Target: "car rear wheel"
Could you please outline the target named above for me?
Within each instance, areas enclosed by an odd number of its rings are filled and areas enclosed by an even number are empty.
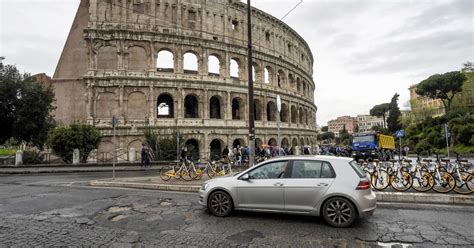
[[[344,198],[340,197],[334,197],[325,202],[323,206],[322,213],[325,220],[329,225],[336,227],[347,227],[353,224],[356,219],[357,215],[355,208],[351,202]]]
[[[233,203],[231,198],[230,195],[222,191],[217,191],[212,193],[209,197],[208,204],[208,208],[211,213],[216,216],[220,217],[224,217],[228,215],[232,212],[233,208]]]

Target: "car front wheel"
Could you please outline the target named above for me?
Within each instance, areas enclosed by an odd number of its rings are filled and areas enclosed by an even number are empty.
[[[208,204],[208,208],[211,213],[216,216],[220,217],[224,217],[228,215],[232,212],[233,208],[233,204],[230,195],[225,192],[221,191],[217,191],[212,193],[209,197]]]
[[[322,214],[327,223],[332,226],[337,227],[347,227],[353,224],[356,219],[357,215],[355,211],[355,208],[351,202],[344,198],[340,197],[334,197],[325,202],[324,206],[323,204]]]

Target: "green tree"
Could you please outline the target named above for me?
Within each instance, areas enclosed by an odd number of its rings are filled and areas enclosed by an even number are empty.
[[[350,145],[351,141],[351,136],[345,128],[345,125],[343,129],[343,131],[342,129],[339,133],[339,143],[343,145]]]
[[[333,139],[335,138],[335,134],[332,132],[325,132],[321,134],[318,134],[318,139],[321,140],[326,140]]]
[[[400,110],[398,106],[398,102],[399,94],[396,93],[392,98],[390,103],[389,106],[389,115],[387,119],[387,125],[390,132],[395,133],[396,131],[401,129],[402,127],[400,122],[401,114]]]
[[[50,131],[47,142],[48,146],[52,149],[54,153],[62,158],[64,162],[71,163],[74,149],[78,149],[80,153],[81,157],[81,162],[86,162],[89,155],[92,150],[97,149],[100,142],[101,138],[99,131],[93,126],[84,124],[73,124],[68,127],[64,127],[56,128]]]
[[[322,132],[328,132],[328,126],[322,126],[321,129]]]
[[[147,129],[144,134],[145,138],[145,142],[151,149],[154,155],[154,159],[158,161],[163,160],[174,160],[177,158],[177,154],[176,154],[178,142],[180,148],[184,147],[185,143],[185,137],[177,132],[174,132],[170,134],[167,134],[156,132],[150,129]],[[188,147],[188,152],[191,153],[190,147]],[[177,141],[177,138],[179,134],[179,138]]]
[[[384,104],[375,105],[370,111],[370,115],[373,116],[382,117],[383,119],[383,128],[387,127],[386,126],[386,114],[390,107],[390,103],[382,103]]]
[[[54,94],[51,87],[44,87],[28,74],[21,74],[14,65],[0,65],[0,125],[2,130],[0,133],[0,144],[11,138],[31,144],[41,149],[46,141],[49,129],[55,125],[51,113],[54,108],[52,104],[54,100]]]
[[[445,109],[446,113],[448,113],[451,107],[452,100],[456,94],[462,91],[462,87],[467,78],[464,74],[458,71],[455,71],[442,74],[435,74],[420,82],[417,87],[416,92],[419,95],[435,99],[440,99],[442,102]]]

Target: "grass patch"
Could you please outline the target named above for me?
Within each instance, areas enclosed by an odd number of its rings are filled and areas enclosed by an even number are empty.
[[[450,147],[450,155],[455,157],[454,152],[456,152],[462,156],[467,156],[471,157],[474,156],[474,146],[467,146],[461,145],[457,145],[453,147]],[[447,149],[445,148],[443,149],[436,149],[436,150],[439,154],[446,155],[447,155]]]
[[[16,150],[14,149],[0,149],[0,156],[7,156],[14,155],[16,154]]]

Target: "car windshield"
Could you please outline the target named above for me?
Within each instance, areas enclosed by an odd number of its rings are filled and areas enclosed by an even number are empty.
[[[353,138],[353,142],[374,142],[374,136],[372,135],[368,135],[366,136],[356,136]]]

